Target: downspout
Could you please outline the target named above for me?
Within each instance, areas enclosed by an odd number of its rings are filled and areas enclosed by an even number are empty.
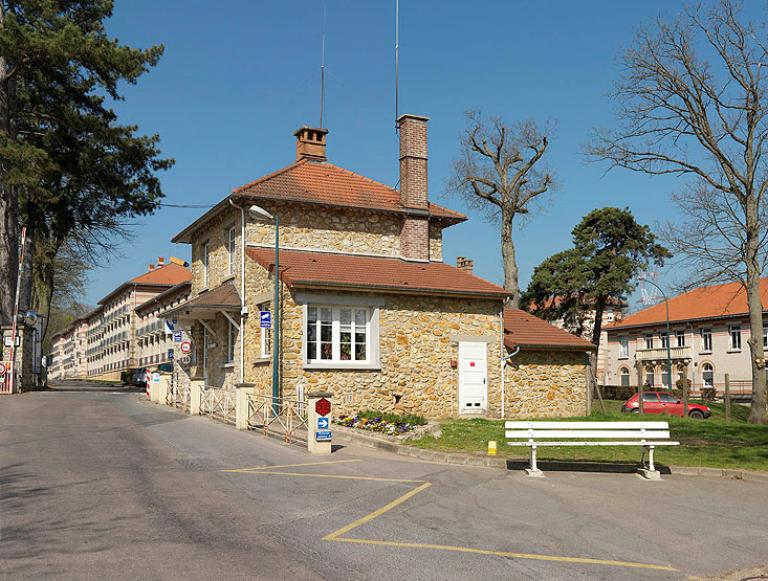
[[[228,199],[229,203],[240,210],[241,214],[241,299],[240,322],[240,384],[244,383],[244,373],[245,367],[244,354],[245,332],[245,324],[247,309],[245,303],[245,211],[244,207],[236,205],[231,199]]]

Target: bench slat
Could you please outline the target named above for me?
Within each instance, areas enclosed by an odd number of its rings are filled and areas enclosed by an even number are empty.
[[[565,439],[569,438],[580,439],[584,438],[591,439],[618,439],[625,438],[648,439],[669,439],[671,433],[667,430],[626,430],[616,429],[590,430],[534,429],[532,430],[509,430],[505,432],[506,438],[521,439],[554,439],[552,438]]]
[[[634,441],[618,442],[620,441],[606,442],[597,441],[591,442],[570,442],[566,441],[562,442],[538,441],[533,443],[529,442],[506,442],[510,446],[522,446],[529,447],[534,444],[538,447],[555,446],[640,446],[644,445],[655,446],[676,446],[681,444],[679,442],[667,441],[656,442],[656,441],[647,442],[641,441]]]
[[[543,421],[505,421],[505,429],[524,429],[535,428],[542,429],[573,429],[577,430],[608,429],[668,429],[668,422],[662,421],[650,421],[646,422],[624,421],[609,422],[589,421],[580,422],[576,421],[567,422]]]

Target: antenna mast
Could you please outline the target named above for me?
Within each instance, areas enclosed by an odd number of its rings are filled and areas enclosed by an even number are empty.
[[[323,128],[325,88],[325,47],[326,25],[326,12],[327,4],[324,3],[321,40],[321,66],[320,89],[320,104],[319,127]]]
[[[397,120],[399,117],[399,0],[395,0],[396,15],[395,60],[395,128],[397,133],[398,129]]]

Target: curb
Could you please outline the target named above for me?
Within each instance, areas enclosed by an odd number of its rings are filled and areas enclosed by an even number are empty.
[[[507,460],[520,461],[526,458],[508,458],[435,451],[417,448],[411,446],[375,439],[362,434],[339,433],[334,431],[334,440],[340,440],[378,449],[401,456],[413,458],[433,463],[457,466],[483,467],[504,470],[509,470],[507,466]],[[752,471],[748,470],[701,467],[667,466],[672,475],[710,477],[751,482],[768,483],[768,472]]]

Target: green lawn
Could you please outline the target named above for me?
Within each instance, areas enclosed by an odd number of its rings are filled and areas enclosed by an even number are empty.
[[[606,401],[606,413],[601,412],[599,403],[595,402],[595,410],[591,417],[566,418],[571,421],[585,420],[628,421],[667,420],[670,424],[672,439],[682,443],[679,447],[658,447],[654,458],[659,464],[764,470],[768,470],[768,426],[754,426],[746,423],[748,408],[734,404],[732,422],[724,422],[724,406],[717,404],[710,404],[714,415],[709,420],[695,420],[659,415],[641,417],[620,412],[621,401]],[[421,448],[452,452],[486,453],[488,441],[495,440],[498,446],[498,455],[522,459],[528,455],[527,448],[505,446],[503,420],[470,419],[445,421],[442,425],[442,436],[436,439],[429,436],[408,443]],[[538,455],[541,460],[580,460],[592,462],[637,462],[640,457],[640,447],[541,447]]]

